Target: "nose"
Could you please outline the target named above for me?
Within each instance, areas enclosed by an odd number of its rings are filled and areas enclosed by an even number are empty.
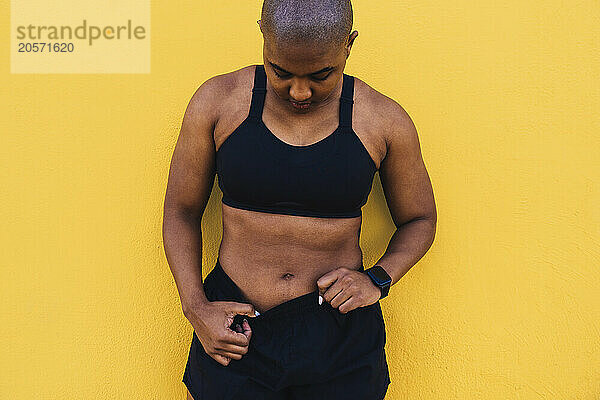
[[[291,100],[298,102],[303,102],[308,100],[312,96],[312,92],[309,85],[306,81],[302,80],[296,80],[292,82],[290,87],[289,92]]]

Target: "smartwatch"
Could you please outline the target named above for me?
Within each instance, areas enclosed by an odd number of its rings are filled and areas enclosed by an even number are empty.
[[[388,295],[391,285],[392,279],[382,266],[376,265],[370,268],[369,268],[364,271],[370,278],[375,285],[379,287],[381,291],[381,295],[380,299],[382,299]]]

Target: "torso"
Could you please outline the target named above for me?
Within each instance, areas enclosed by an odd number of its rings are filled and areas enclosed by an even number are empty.
[[[235,208],[222,204],[223,235],[219,250],[219,260],[224,270],[240,288],[248,300],[260,313],[286,301],[317,289],[316,281],[327,272],[340,267],[357,269],[362,265],[363,256],[359,244],[361,217],[345,218],[324,218],[264,213]],[[354,104],[351,125],[378,168],[386,153],[385,139],[383,135],[385,114],[380,107],[387,99],[359,79],[355,77]],[[219,117],[214,131],[215,151],[242,122],[247,117],[252,94],[254,67],[250,66],[220,76],[228,94],[220,103]],[[316,142],[331,133],[338,125],[337,111],[332,108],[302,122],[303,127],[293,123],[290,116],[274,115],[270,102],[272,93],[267,93],[263,114],[263,121],[275,135],[283,141],[291,144],[302,145]],[[294,138],[302,138],[303,144]]]

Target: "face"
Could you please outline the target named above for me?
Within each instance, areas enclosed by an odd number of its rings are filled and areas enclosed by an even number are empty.
[[[356,30],[349,38],[345,46],[327,49],[321,49],[304,45],[279,44],[276,40],[265,35],[264,39],[263,56],[266,74],[272,90],[281,101],[281,105],[296,113],[306,113],[319,108],[329,103],[337,92],[341,92],[342,77],[344,69],[354,38],[357,34]],[[293,104],[303,103],[308,105],[298,107]]]

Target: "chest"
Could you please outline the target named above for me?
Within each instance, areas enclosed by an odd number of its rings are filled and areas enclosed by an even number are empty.
[[[358,213],[361,206],[365,203],[370,192],[374,175],[377,169],[367,150],[353,131],[339,128],[321,140],[306,146],[293,146],[276,137],[263,123],[246,120],[221,145],[216,154],[216,164],[218,184],[223,193],[223,201],[252,207],[285,207],[331,213]]]

